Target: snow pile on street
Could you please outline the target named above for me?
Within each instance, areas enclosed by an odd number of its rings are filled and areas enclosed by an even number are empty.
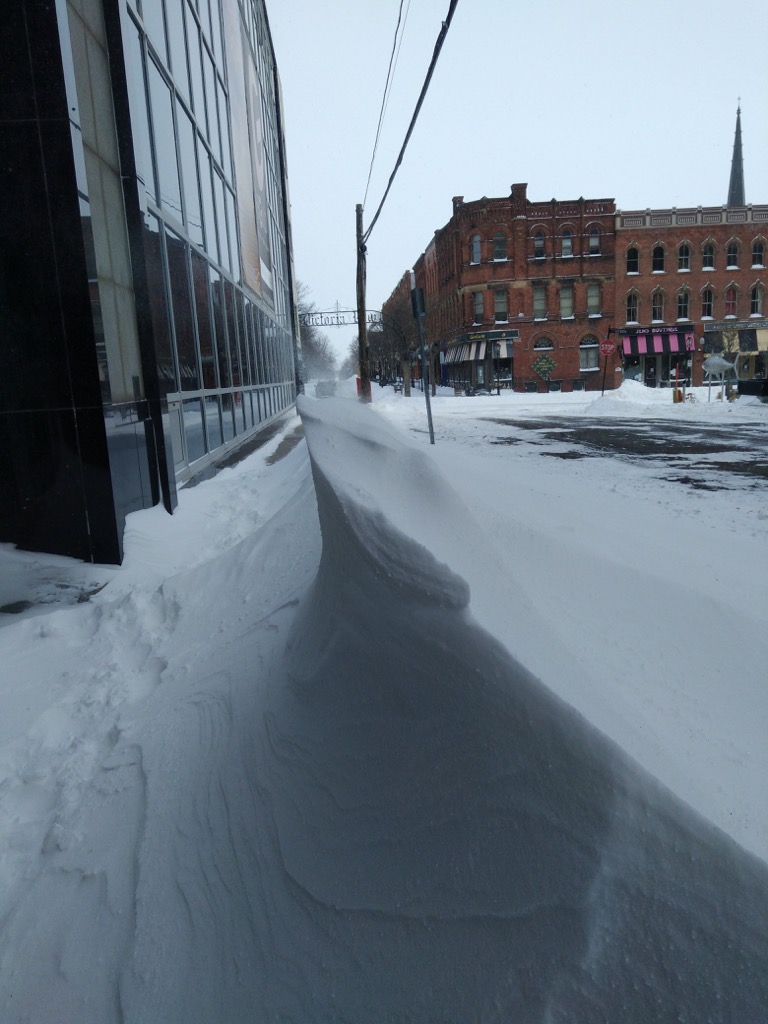
[[[0,1021],[42,1024],[388,1021],[490,1022],[757,1021],[768,1004],[768,810],[765,806],[765,582],[753,553],[767,531],[760,495],[719,493],[697,494],[615,461],[542,459],[531,447],[494,444],[509,428],[479,420],[504,399],[435,399],[436,447],[424,443],[423,401],[374,392],[374,410],[345,399],[299,401],[308,440],[275,462],[280,438],[215,479],[183,491],[173,518],[156,509],[129,517],[124,567],[71,567],[71,581],[86,599],[0,618]],[[52,559],[4,551],[34,593],[48,592]],[[641,528],[655,539],[654,558],[629,541]],[[679,572],[682,539],[695,554]],[[728,559],[711,542],[726,536]],[[654,624],[652,647],[641,627]]]

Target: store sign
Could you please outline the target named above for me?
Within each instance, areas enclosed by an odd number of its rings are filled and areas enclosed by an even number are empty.
[[[556,367],[557,364],[553,358],[547,354],[542,354],[535,359],[531,365],[532,369],[540,376],[544,379],[548,380],[552,372]]]
[[[460,335],[457,340],[458,343],[468,343],[476,341],[512,341],[519,340],[520,335],[518,329],[510,329],[506,330],[497,330],[472,332]]]

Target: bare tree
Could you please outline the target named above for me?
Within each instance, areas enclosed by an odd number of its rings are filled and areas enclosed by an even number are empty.
[[[303,375],[304,381],[326,377],[335,377],[337,368],[337,360],[331,344],[327,336],[311,323],[312,314],[317,312],[315,304],[309,300],[309,287],[302,282],[297,283],[297,305],[300,322],[300,333],[302,360],[304,369]]]
[[[342,362],[339,371],[339,376],[344,379],[354,376],[358,373],[359,367],[359,341],[355,337],[349,344],[348,353]]]

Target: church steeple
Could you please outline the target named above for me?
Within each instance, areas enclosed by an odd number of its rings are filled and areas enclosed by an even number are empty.
[[[740,104],[737,110],[736,126],[731,169],[727,203],[729,207],[746,205],[745,200],[744,176],[742,146],[740,112]]]

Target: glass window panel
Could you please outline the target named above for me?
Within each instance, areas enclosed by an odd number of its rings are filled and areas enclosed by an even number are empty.
[[[220,262],[227,270],[231,270],[231,265],[226,226],[226,212],[224,196],[224,185],[222,179],[216,170],[212,169],[217,224],[219,231],[219,240]]]
[[[191,252],[192,274],[196,308],[200,356],[204,388],[213,389],[218,387],[217,361],[212,326],[212,312],[210,302],[208,273],[209,265],[206,259],[194,249]]]
[[[233,171],[230,141],[228,126],[228,109],[227,98],[221,80],[217,78],[216,85],[217,103],[221,137],[222,166],[226,177],[229,182],[233,183]]]
[[[183,417],[188,461],[193,462],[199,459],[204,455],[206,450],[203,420],[203,407],[200,399],[189,399],[183,401]]]
[[[175,138],[172,97],[171,91],[154,62],[149,61],[149,77],[156,171],[158,182],[160,205],[181,221],[181,196]]]
[[[223,444],[223,437],[221,421],[221,410],[218,396],[212,395],[204,397],[204,407],[205,421],[208,445],[208,450],[212,451],[219,447]]]
[[[162,396],[178,391],[178,380],[171,335],[170,316],[168,305],[161,225],[158,219],[152,215],[146,215],[143,234],[143,244],[147,277],[148,292],[160,391]]]
[[[170,231],[166,231],[166,248],[169,271],[169,278],[175,334],[177,361],[181,391],[199,390],[202,386],[198,357],[189,273],[189,250],[186,242]]]
[[[190,237],[199,244],[203,245],[204,239],[196,156],[195,132],[191,120],[181,107],[177,105],[177,120],[179,132],[179,147],[185,206],[185,223]]]
[[[237,328],[237,318],[235,305],[237,296],[233,284],[225,278],[223,284],[225,303],[225,310],[231,367],[232,385],[236,387],[241,386],[243,382],[242,376],[240,350]]]
[[[200,40],[199,30],[193,16],[187,11],[186,21],[188,44],[189,68],[192,91],[192,101],[196,120],[202,132],[206,134],[206,125],[204,91],[203,74],[201,59]]]
[[[232,440],[235,435],[235,419],[234,396],[230,393],[221,394],[222,418],[222,422],[225,442]]]
[[[221,27],[221,5],[215,0],[211,5],[211,39],[212,47],[216,60],[220,67],[223,67],[224,60]]]
[[[167,64],[168,58],[167,54],[165,26],[163,15],[163,0],[142,0],[142,15],[146,32],[162,63]]]
[[[190,97],[187,61],[187,51],[184,27],[184,0],[166,0],[166,9],[168,37],[171,60],[172,75],[176,86],[183,98],[188,102]]]
[[[562,285],[560,289],[560,314],[562,318],[568,318],[573,316],[573,287],[570,285]]]
[[[261,320],[261,313],[258,306],[252,307],[253,313],[253,336],[254,352],[253,356],[254,374],[254,381],[258,384],[263,384],[265,379],[264,377],[263,364],[262,341],[263,336]]]
[[[218,358],[219,378],[220,387],[232,387],[232,381],[225,323],[226,319],[223,280],[220,274],[213,268],[209,266],[209,276],[211,288],[211,297],[216,350]]]
[[[239,250],[234,196],[230,190],[225,187],[224,191],[224,195],[226,207],[226,215],[229,232],[229,239],[231,263],[231,271],[233,276],[237,281],[241,281],[241,267],[239,255]]]
[[[126,67],[136,170],[138,176],[154,196],[154,180],[151,159],[151,149],[148,107],[144,69],[144,56],[140,33],[137,27],[132,24],[125,34],[126,46]]]
[[[533,288],[533,313],[534,319],[546,319],[547,312],[546,307],[546,287],[543,285],[535,285]]]
[[[221,162],[221,150],[218,127],[218,118],[216,104],[216,89],[215,85],[216,77],[213,63],[207,50],[203,45],[202,52],[203,67],[205,83],[207,119],[208,128],[207,137],[215,156]]]
[[[205,249],[216,262],[220,262],[215,216],[215,207],[213,195],[213,187],[211,179],[211,163],[209,154],[199,135],[197,141],[200,180],[205,237]]]
[[[238,328],[238,334],[240,341],[241,363],[241,370],[243,382],[248,385],[252,384],[251,368],[250,363],[250,347],[248,333],[248,324],[244,302],[242,294],[236,292]]]

